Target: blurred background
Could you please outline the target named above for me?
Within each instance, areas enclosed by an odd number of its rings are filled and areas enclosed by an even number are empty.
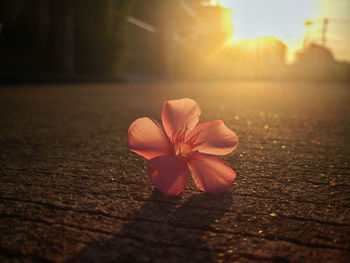
[[[158,79],[181,80],[285,80],[289,79],[350,81],[350,1],[344,0],[244,0],[152,0],[144,1],[122,0],[60,0],[0,0],[0,76],[2,81],[10,80],[55,80],[108,79],[137,80]]]

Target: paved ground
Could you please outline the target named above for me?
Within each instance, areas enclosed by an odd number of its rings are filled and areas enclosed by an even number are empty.
[[[349,262],[350,254],[350,175],[349,167],[350,139],[350,86],[337,84],[274,83],[227,83],[136,84],[16,87],[0,87],[0,262],[29,262],[33,261],[62,262],[337,262]],[[153,188],[145,172],[145,160],[126,149],[127,130],[131,122],[138,117],[149,116],[159,119],[164,99],[193,98],[201,105],[202,120],[221,119],[239,136],[240,144],[236,152],[224,158],[238,174],[230,192],[217,195],[201,193],[191,182],[179,197],[166,197]]]

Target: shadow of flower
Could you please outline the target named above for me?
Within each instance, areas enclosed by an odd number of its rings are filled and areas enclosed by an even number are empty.
[[[213,251],[207,246],[204,236],[213,229],[213,225],[231,208],[232,202],[232,193],[229,192],[221,194],[213,195],[204,193],[192,195],[186,201],[179,197],[168,197],[161,194],[158,190],[154,190],[151,196],[134,215],[130,221],[111,239],[97,243],[90,244],[66,262],[213,262]]]

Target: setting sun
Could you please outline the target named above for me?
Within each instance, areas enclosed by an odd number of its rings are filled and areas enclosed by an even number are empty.
[[[303,25],[306,20],[319,17],[318,16],[321,1],[309,0],[287,0],[283,1],[277,0],[268,0],[264,1],[258,0],[248,0],[244,1],[230,0],[222,0],[220,1],[215,1],[221,5],[221,6],[229,8],[233,11],[232,22],[234,30],[233,40],[268,36],[272,36],[280,39],[287,44],[289,56],[295,52],[299,48],[301,48],[305,29]]]

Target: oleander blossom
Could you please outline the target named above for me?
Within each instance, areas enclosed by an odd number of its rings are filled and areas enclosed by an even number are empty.
[[[209,121],[198,124],[199,119],[201,112],[199,105],[192,99],[185,98],[183,99],[165,101],[161,116],[163,127],[156,120],[146,117],[140,118],[134,121],[130,126],[128,132],[128,145],[131,150],[147,159],[147,171],[150,179],[157,188],[166,195],[178,195],[183,191],[191,173],[196,185],[200,190],[212,193],[220,193],[229,190],[236,176],[235,172],[218,157],[215,155],[225,155],[230,153],[238,146],[238,136],[226,126],[222,120]]]

